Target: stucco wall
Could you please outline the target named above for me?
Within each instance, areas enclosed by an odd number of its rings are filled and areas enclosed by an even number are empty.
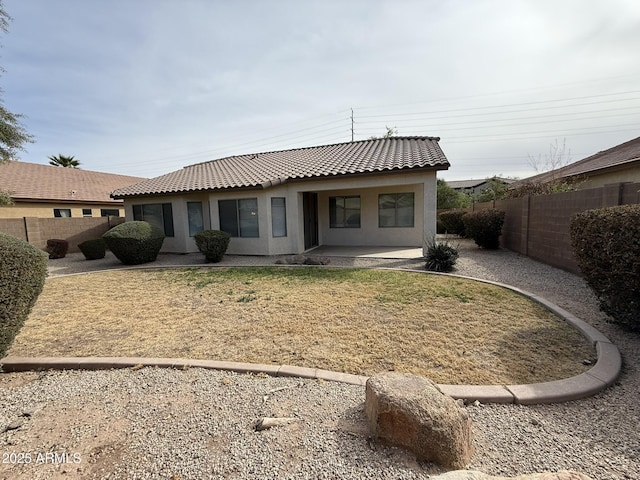
[[[423,235],[429,238],[435,234],[436,171],[367,175],[308,181],[297,181],[285,183],[271,188],[228,191],[203,194],[159,196],[125,200],[126,220],[133,220],[132,204],[172,203],[174,236],[165,238],[162,251],[186,253],[199,251],[188,231],[187,202],[202,200],[205,212],[205,228],[220,229],[218,201],[226,199],[256,198],[258,206],[258,220],[259,238],[232,237],[227,254],[270,255],[300,253],[304,250],[304,214],[302,206],[303,192],[314,192],[318,194],[319,232],[319,244],[328,245],[423,246]],[[378,223],[378,194],[383,193],[414,192],[414,228],[379,228]],[[361,229],[336,229],[329,226],[329,197],[340,195],[361,195]],[[273,237],[271,203],[272,197],[284,197],[286,203],[287,237]]]
[[[18,201],[14,205],[6,206],[0,206],[0,218],[21,218],[26,217],[49,218],[54,218],[54,209],[70,209],[72,218],[79,218],[83,217],[82,209],[92,209],[92,217],[101,217],[101,209],[117,209],[121,217],[125,215],[124,207],[122,203],[112,204],[79,204],[22,202]]]

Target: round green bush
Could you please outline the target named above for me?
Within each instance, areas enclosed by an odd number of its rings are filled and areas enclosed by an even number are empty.
[[[46,253],[24,241],[0,232],[0,358],[3,357],[21,328],[42,290],[47,273],[47,257]]]
[[[88,240],[79,244],[78,243],[78,247],[83,254],[87,260],[92,260],[101,259],[105,257],[106,253],[106,244],[103,238],[99,238],[95,239]]]
[[[205,230],[198,233],[193,237],[200,252],[205,255],[206,261],[217,263],[222,259],[228,247],[231,238],[229,234],[225,232],[217,230]]]
[[[439,213],[437,220],[441,227],[442,231],[437,233],[447,233],[457,235],[461,237],[465,237],[465,226],[462,218],[467,212],[464,210],[450,210]]]
[[[501,234],[505,216],[505,212],[494,209],[487,209],[474,212],[465,213],[462,218],[465,229],[465,236],[473,239],[479,247],[487,249],[498,249],[500,244],[499,238]]]
[[[155,261],[164,241],[165,236],[162,230],[144,221],[130,221],[118,225],[107,232],[102,237],[108,247],[112,252],[123,264],[130,265],[135,265]]]
[[[585,280],[595,293],[599,300],[601,309],[611,317],[611,321],[631,331],[640,332],[640,205],[634,204],[586,211],[576,214],[572,219],[570,225],[571,241],[574,253]]]

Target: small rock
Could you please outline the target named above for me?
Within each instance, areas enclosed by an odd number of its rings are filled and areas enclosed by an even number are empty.
[[[20,428],[24,423],[24,419],[22,418],[18,418],[10,423],[9,425],[5,426],[2,433],[12,430],[15,430]]]

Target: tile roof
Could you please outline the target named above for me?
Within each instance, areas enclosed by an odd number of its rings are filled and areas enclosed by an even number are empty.
[[[11,161],[0,165],[0,190],[9,191],[15,200],[50,201],[66,201],[112,203],[122,203],[110,197],[110,193],[115,190],[145,180],[144,178],[98,172],[17,161]]]
[[[120,189],[113,193],[114,198],[123,198],[131,196],[241,188],[265,188],[291,180],[378,172],[429,168],[439,170],[447,169],[450,165],[438,143],[439,137],[391,137],[382,139],[368,140],[303,148],[227,157],[185,167],[180,170],[127,187]]]
[[[491,178],[477,179],[464,180],[454,181],[448,181],[446,182],[448,186],[454,189],[469,189],[477,187],[485,183],[490,179],[494,178],[502,181],[507,184],[513,183],[516,180],[512,179],[499,177],[489,177]]]
[[[627,163],[640,161],[640,137],[634,139],[595,154],[586,158],[549,172],[542,173],[522,180],[519,182],[527,182],[544,183],[554,179],[579,175],[585,175],[609,168],[621,166]]]

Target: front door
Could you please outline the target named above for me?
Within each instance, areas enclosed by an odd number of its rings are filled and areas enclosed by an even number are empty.
[[[304,227],[304,246],[305,250],[315,247],[319,245],[318,234],[318,197],[317,193],[309,192],[303,192],[303,205]]]

